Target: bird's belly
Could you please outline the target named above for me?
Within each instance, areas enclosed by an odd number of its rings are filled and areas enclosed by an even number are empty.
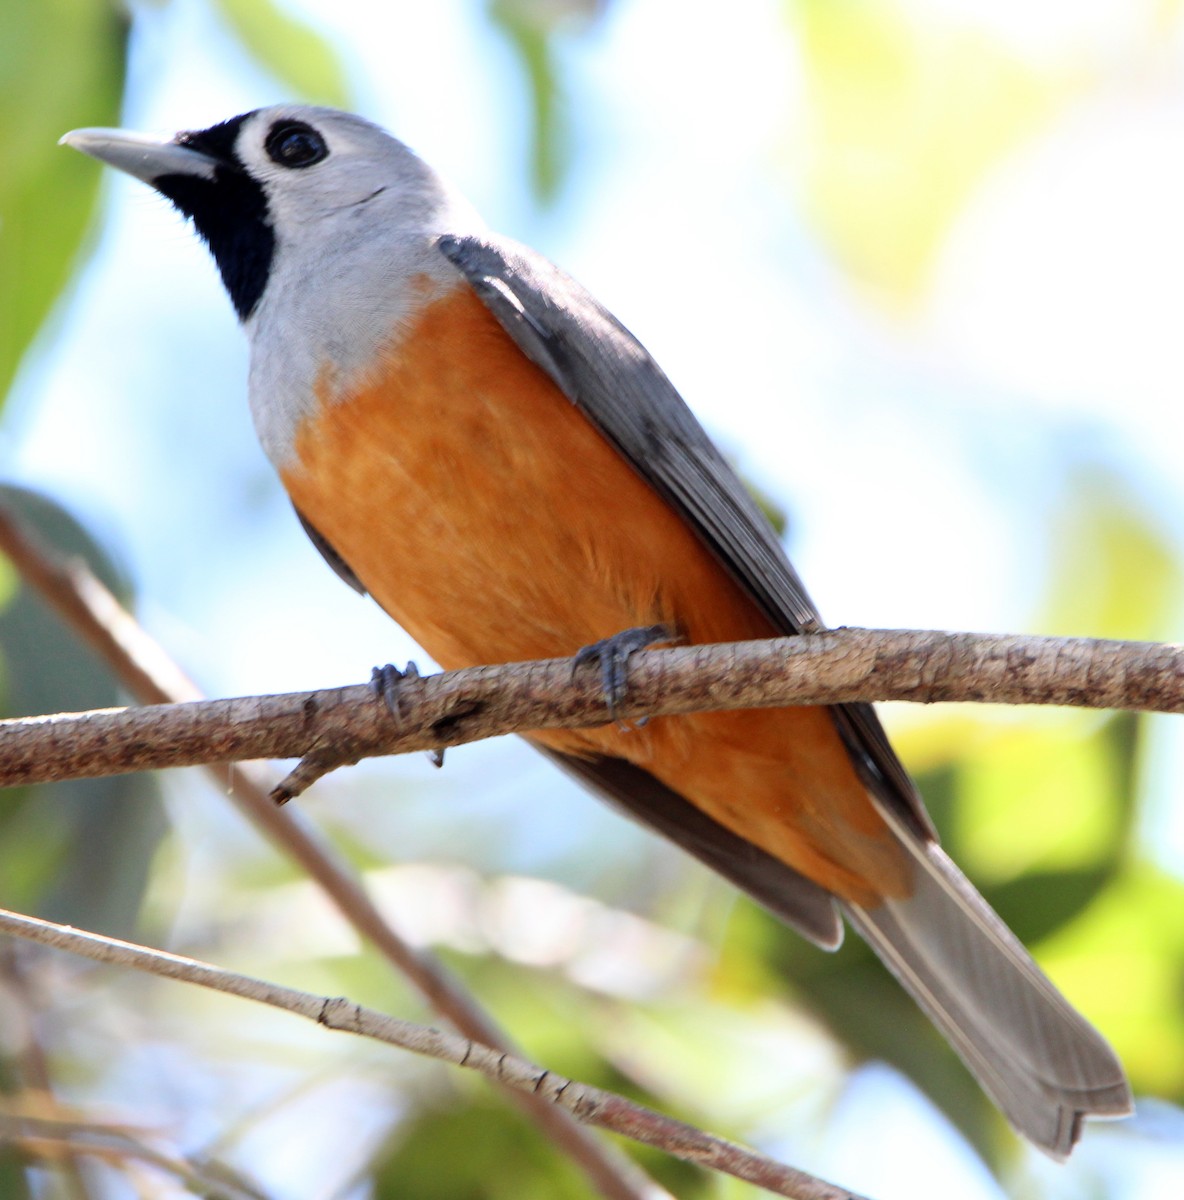
[[[433,304],[366,382],[322,401],[297,432],[294,459],[280,474],[296,506],[346,561],[373,597],[445,668],[568,655],[582,646],[640,624],[667,623],[692,643],[768,637],[776,631],[689,527],[598,433],[583,414],[527,359],[466,287]],[[867,896],[861,878],[893,878],[885,834],[826,709],[799,708],[655,719],[642,729],[623,732],[611,724],[593,730],[551,731],[531,736],[559,752],[622,756],[656,775],[726,825],[840,894]]]
[[[296,506],[342,556],[376,600],[446,667],[570,654],[581,646],[635,625],[672,621],[693,641],[768,636],[773,630],[693,533],[541,372],[524,356],[466,288],[430,306],[400,347],[393,350],[365,384],[322,402],[296,433],[294,461],[280,472]]]

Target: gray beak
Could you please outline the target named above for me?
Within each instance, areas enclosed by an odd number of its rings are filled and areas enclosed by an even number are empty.
[[[213,180],[220,160],[171,140],[162,141],[152,136],[105,128],[83,128],[66,133],[58,143],[67,145],[151,185],[160,177],[184,175]]]

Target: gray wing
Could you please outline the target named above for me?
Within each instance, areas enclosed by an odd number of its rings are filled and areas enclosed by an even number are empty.
[[[766,518],[654,360],[633,336],[581,286],[540,255],[507,239],[445,236],[438,240],[438,248],[463,274],[483,302],[528,358],[541,368],[647,482],[679,511],[778,629],[789,635],[826,628]],[[937,837],[914,785],[893,751],[874,711],[868,704],[832,706],[836,724],[865,783],[922,838]]]

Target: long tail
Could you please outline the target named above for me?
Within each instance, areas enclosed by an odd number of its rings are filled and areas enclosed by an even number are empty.
[[[950,1042],[1017,1131],[1058,1159],[1066,1157],[1077,1140],[1084,1115],[1119,1117],[1132,1111],[1131,1095],[1121,1065],[1106,1041],[1068,1003],[1036,965],[1024,948],[942,850],[892,821],[916,864],[914,893],[906,900],[888,900],[868,909],[844,902],[847,917]]]

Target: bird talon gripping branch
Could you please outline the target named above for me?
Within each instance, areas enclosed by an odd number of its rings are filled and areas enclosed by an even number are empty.
[[[621,720],[619,712],[627,696],[629,659],[636,652],[662,642],[673,641],[676,635],[665,624],[653,624],[626,629],[614,635],[584,646],[574,654],[572,667],[573,675],[582,667],[592,664],[599,664],[603,700],[611,719],[623,729],[629,728],[631,724]],[[633,718],[632,727],[643,727],[648,721],[648,716]]]
[[[162,142],[113,130],[78,130],[64,141],[151,184],[189,217],[208,244],[251,346],[250,398],[256,429],[314,543],[340,577],[378,602],[445,668],[558,657],[592,641],[576,663],[598,660],[610,713],[624,700],[628,656],[669,620],[691,644],[783,636],[825,627],[767,520],[646,350],[580,285],[528,248],[491,233],[465,201],[404,145],[358,116],[284,104]],[[528,739],[579,778],[716,869],[813,942],[836,947],[846,917],[920,1003],[1017,1130],[1056,1157],[1069,1153],[1084,1115],[1116,1116],[1131,1110],[1122,1068],[1103,1038],[1070,1006],[937,845],[920,798],[868,705],[690,714],[653,722],[641,738],[614,726],[534,732]],[[376,672],[376,685],[397,720],[410,668]],[[627,633],[594,643],[605,628]]]
[[[390,663],[374,667],[371,674],[370,686],[377,696],[382,699],[390,714],[400,726],[408,720],[406,685],[422,679],[415,661],[409,661],[405,669],[401,670]]]
[[[409,715],[408,710],[407,685],[422,678],[414,661],[409,661],[405,669],[401,670],[390,663],[372,669],[370,684],[372,689],[382,700],[398,727],[405,725]],[[436,748],[426,752],[433,766],[443,768],[445,758],[445,748]]]

